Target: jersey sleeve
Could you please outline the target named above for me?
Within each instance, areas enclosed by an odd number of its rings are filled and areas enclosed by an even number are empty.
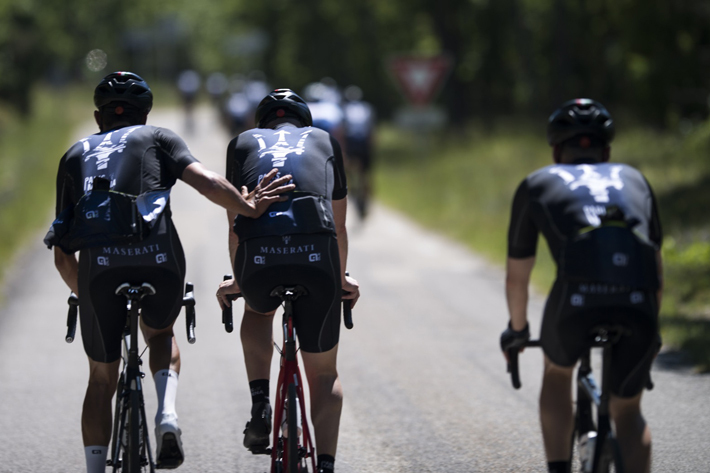
[[[535,256],[539,231],[532,217],[528,184],[526,179],[521,183],[516,192],[513,201],[510,223],[508,234],[508,257],[519,259]]]
[[[341,148],[336,139],[331,136],[330,139],[334,154],[334,168],[335,180],[332,195],[332,200],[340,200],[346,197],[348,192],[347,189],[347,182],[344,165],[344,162]]]
[[[247,156],[247,153],[245,149],[239,147],[239,143],[240,135],[234,138],[229,144],[227,149],[226,166],[226,177],[229,181],[236,189],[240,190],[242,185],[242,171],[244,162]]]
[[[73,206],[76,200],[74,192],[73,180],[67,170],[67,155],[65,154],[60,161],[56,181],[56,197],[55,216],[57,216],[68,207]]]
[[[164,154],[165,158],[164,162],[171,176],[178,180],[181,177],[186,167],[195,162],[199,162],[192,154],[184,140],[172,131],[164,128],[156,127],[154,136]]]

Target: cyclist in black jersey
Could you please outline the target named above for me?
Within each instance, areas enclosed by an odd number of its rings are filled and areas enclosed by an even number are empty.
[[[514,197],[508,239],[506,294],[510,316],[508,328],[501,336],[501,349],[515,348],[530,337],[527,319],[528,285],[535,258],[538,234],[543,233],[558,268],[557,278],[546,303],[540,337],[545,356],[545,365],[540,402],[540,416],[549,472],[569,472],[573,426],[572,381],[574,367],[585,345],[590,329],[603,322],[619,322],[631,328],[631,335],[622,338],[615,347],[612,357],[611,413],[628,472],[645,472],[650,470],[650,433],[640,409],[642,391],[646,385],[652,361],[660,346],[657,317],[661,298],[661,230],[656,203],[651,187],[639,171],[627,165],[608,162],[614,131],[613,119],[600,103],[585,98],[565,102],[548,120],[548,140],[553,149],[554,164],[530,174],[519,186]]]
[[[227,294],[241,292],[247,301],[241,327],[241,336],[253,403],[250,421],[245,432],[244,446],[255,452],[268,446],[271,427],[271,408],[269,402],[269,379],[273,345],[272,336],[273,316],[281,301],[270,296],[270,291],[280,285],[298,284],[306,287],[308,294],[297,301],[294,321],[299,339],[304,367],[310,388],[311,412],[315,432],[319,472],[333,473],[342,401],[342,391],[336,367],[340,319],[340,302],[342,298],[357,300],[359,293],[357,281],[345,275],[348,247],[346,227],[347,189],[342,155],[339,144],[328,132],[313,127],[310,110],[303,100],[289,89],[278,89],[265,97],[256,110],[257,128],[244,132],[230,142],[227,153],[227,178],[238,188],[245,185],[249,190],[258,185],[267,170],[275,168],[292,176],[296,187],[285,202],[276,203],[269,212],[256,219],[246,219],[228,211],[230,256],[236,278],[223,283],[217,293],[221,307],[229,306]]]
[[[147,84],[141,77],[129,72],[116,72],[105,77],[95,89],[94,100],[97,110],[94,115],[101,132],[82,139],[70,148],[61,159],[57,179],[56,219],[45,241],[54,250],[55,264],[64,281],[79,296],[81,329],[84,348],[89,358],[90,374],[82,414],[82,430],[88,473],[104,472],[111,433],[111,400],[117,385],[121,336],[126,320],[125,299],[113,292],[123,281],[138,284],[149,281],[158,292],[142,302],[141,328],[150,351],[149,365],[154,376],[158,398],[158,411],[156,416],[157,464],[159,468],[174,468],[180,465],[184,456],[174,407],[181,359],[172,328],[181,307],[185,270],[184,254],[171,218],[169,191],[178,179],[182,179],[213,202],[241,215],[257,218],[273,203],[283,199],[279,194],[293,189],[294,185],[286,185],[290,175],[273,181],[276,171],[270,172],[256,191],[240,193],[223,177],[206,169],[191,153],[182,139],[168,129],[146,125],[147,116],[152,107],[153,95]],[[112,233],[121,230],[109,226],[109,222],[121,221],[120,207],[111,207],[111,212],[102,214],[101,209],[109,199],[90,210],[91,195],[99,192],[124,202],[133,195],[145,231],[134,241],[117,240]],[[101,220],[99,227],[90,226],[96,220]],[[92,218],[103,214],[105,219]],[[77,260],[75,251],[81,251]]]

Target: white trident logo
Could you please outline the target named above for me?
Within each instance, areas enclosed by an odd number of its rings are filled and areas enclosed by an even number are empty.
[[[587,187],[591,195],[596,202],[604,203],[609,202],[609,188],[622,189],[624,184],[619,175],[623,166],[612,166],[608,177],[597,172],[596,168],[592,165],[584,164],[575,167],[583,171],[582,175],[577,178],[570,172],[561,167],[552,167],[549,172],[558,176],[564,180],[566,185],[573,191],[580,187]]]
[[[260,159],[268,155],[272,156],[272,165],[275,167],[283,167],[288,156],[292,153],[300,155],[305,151],[304,142],[312,131],[312,128],[301,133],[301,137],[295,147],[291,147],[284,136],[292,134],[285,130],[281,130],[275,133],[279,138],[275,144],[268,148],[264,139],[264,135],[260,134],[253,134],[259,145],[259,155]]]

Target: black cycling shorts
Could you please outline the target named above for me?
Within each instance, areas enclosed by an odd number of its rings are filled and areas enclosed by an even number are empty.
[[[600,284],[568,283],[558,280],[553,287],[546,304],[540,337],[543,350],[553,363],[566,367],[574,366],[591,341],[589,333],[595,326],[605,323],[620,323],[631,330],[631,335],[624,336],[612,347],[611,393],[621,397],[633,397],[640,393],[646,386],[652,362],[661,345],[658,330],[658,310],[656,296],[654,292],[635,291],[620,287]]]
[[[161,218],[159,225],[150,236],[140,243],[129,245],[90,248],[81,252],[79,260],[79,292],[81,332],[85,351],[92,360],[107,363],[115,361],[120,357],[122,333],[127,321],[126,297],[115,293],[116,288],[125,282],[138,286],[147,281],[157,290],[155,295],[145,297],[141,302],[141,317],[146,325],[155,329],[162,329],[171,325],[179,314],[182,304],[185,264],[184,253],[176,232],[169,218]]]
[[[331,350],[338,344],[340,325],[340,305],[342,297],[338,244],[334,235],[320,233],[259,237],[240,242],[234,262],[235,276],[244,297],[249,306],[259,313],[267,313],[276,310],[282,301],[269,295],[275,287],[299,285],[305,287],[309,294],[300,297],[294,304],[294,322],[301,349],[306,352],[319,353]]]

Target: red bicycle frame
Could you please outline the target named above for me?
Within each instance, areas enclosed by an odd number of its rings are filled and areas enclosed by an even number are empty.
[[[287,412],[290,386],[294,386],[295,395],[298,399],[298,407],[301,413],[301,432],[298,436],[295,452],[298,456],[296,469],[300,471],[301,459],[309,458],[313,473],[316,473],[316,462],[315,449],[311,435],[306,414],[305,398],[302,379],[297,359],[296,332],[293,323],[293,303],[299,296],[309,294],[303,286],[286,287],[280,286],[271,291],[271,296],[281,299],[284,305],[283,321],[282,325],[284,339],[283,348],[278,350],[281,356],[280,371],[277,384],[274,414],[272,446],[263,453],[271,454],[271,473],[283,473],[289,470],[289,449],[287,443],[288,439],[282,432],[281,426],[284,420],[284,412]],[[228,334],[233,331],[233,325],[232,306],[223,309],[223,323]],[[345,326],[350,330],[353,326],[350,301],[345,299],[343,305]],[[235,300],[241,294],[231,294],[229,300]],[[231,279],[231,275],[225,275],[224,280]],[[288,473],[306,473],[299,471],[288,471]]]
[[[280,441],[283,441],[281,427],[286,406],[288,389],[290,384],[295,384],[301,414],[302,442],[298,441],[299,451],[302,447],[306,452],[306,457],[311,459],[312,472],[316,471],[314,448],[306,415],[305,400],[302,379],[297,359],[296,336],[292,318],[291,301],[287,300],[285,304],[283,328],[284,336],[284,346],[281,352],[281,361],[276,393],[273,435],[271,454],[272,462],[271,473],[277,473],[276,468],[279,452],[283,455],[283,465],[289,465],[288,448],[282,443],[281,448],[277,448]]]

